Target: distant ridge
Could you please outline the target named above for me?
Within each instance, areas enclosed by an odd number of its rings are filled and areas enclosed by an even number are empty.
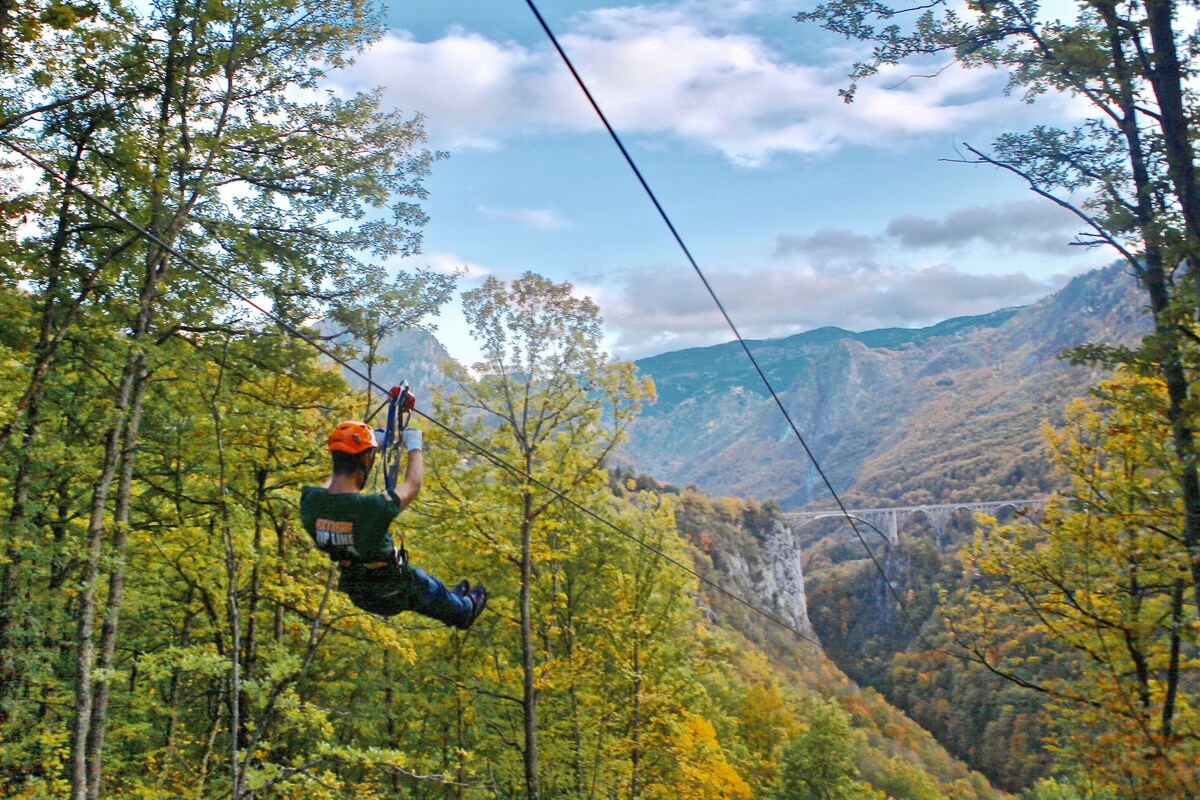
[[[1040,451],[1041,421],[1056,420],[1067,399],[1084,393],[1096,375],[1059,359],[1063,350],[1089,342],[1132,343],[1147,332],[1140,296],[1132,278],[1116,266],[1078,276],[1057,293],[1029,306],[952,319],[921,329],[890,328],[856,333],[829,326],[780,339],[749,341],[748,345],[837,488],[873,502],[948,502],[984,494],[1037,493],[1048,488]],[[659,400],[637,421],[624,454],[631,464],[667,482],[694,485],[707,492],[776,500],[787,510],[828,496],[737,342],[662,354],[636,361],[639,370],[655,379]]]
[[[1041,446],[1040,424],[1058,419],[1067,399],[1084,394],[1098,375],[1060,360],[1063,350],[1088,342],[1133,343],[1149,330],[1134,279],[1116,266],[1078,276],[1056,293],[1032,305],[951,319],[923,328],[887,328],[860,332],[824,327],[778,339],[749,340],[747,344],[839,492],[855,503],[907,504],[997,499],[1015,492],[1036,496],[1049,488]],[[710,494],[775,500],[787,511],[829,496],[737,341],[719,345],[668,352],[635,361],[640,371],[654,379],[658,400],[643,411],[616,463],[683,487],[690,484]],[[431,333],[414,329],[389,338],[380,351],[387,360],[375,370],[381,384],[407,379],[421,398],[446,385],[440,366],[451,357]]]
[[[844,340],[858,341],[868,347],[892,349],[938,337],[954,335],[968,330],[1000,327],[1022,309],[1014,307],[984,314],[949,319],[925,328],[888,328],[855,333],[830,325],[779,339],[746,340],[747,345],[775,387],[777,379],[791,378],[794,370],[803,368],[813,350]],[[700,364],[713,369],[705,370],[711,381],[710,389],[739,387],[767,398],[769,393],[752,368],[741,345],[733,341],[716,345],[669,352],[634,361],[640,371],[655,377],[660,402],[646,411],[651,414],[664,409],[673,401],[681,401],[696,388],[691,380]],[[747,382],[747,375],[756,379]]]
[[[833,326],[825,326],[778,339],[746,339],[752,351],[759,346],[798,346],[827,343],[842,339],[852,339],[872,347],[891,348],[933,337],[950,335],[966,329],[985,327],[997,327],[1008,321],[1024,307],[1011,307],[983,314],[951,318],[923,328],[908,328],[894,327],[855,332]],[[713,354],[727,349],[742,353],[741,345],[734,341],[711,346],[688,348],[647,357],[634,362],[641,368],[646,368],[679,357],[690,357],[698,353]]]

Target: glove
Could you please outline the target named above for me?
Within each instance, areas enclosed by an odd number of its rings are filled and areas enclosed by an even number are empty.
[[[422,450],[422,431],[410,428],[405,430],[402,435],[402,442],[403,446],[406,451],[418,450]]]

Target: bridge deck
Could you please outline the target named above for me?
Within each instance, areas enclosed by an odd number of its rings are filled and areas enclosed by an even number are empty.
[[[906,507],[886,507],[866,509],[848,509],[846,513],[852,516],[871,514],[895,513],[907,516],[919,512],[954,511],[962,509],[974,511],[997,510],[1004,507],[1043,509],[1046,503],[1046,498],[994,501],[986,501],[971,503],[943,504],[930,504]],[[786,519],[815,519],[833,516],[843,516],[843,512],[837,508],[831,510],[794,512],[785,512],[780,515]]]
[[[940,543],[954,513],[960,510],[991,512],[1007,507],[1037,511],[1045,510],[1046,498],[1016,500],[986,501],[970,503],[930,504],[917,506],[862,509],[792,512],[788,512],[781,515],[785,521],[801,525],[821,519],[847,517],[864,523],[882,536],[892,545],[898,544],[900,524],[910,516],[920,513],[924,514],[932,524]]]

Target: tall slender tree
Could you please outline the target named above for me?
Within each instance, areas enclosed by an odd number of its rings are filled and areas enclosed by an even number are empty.
[[[493,556],[506,560],[517,573],[521,735],[525,793],[531,798],[541,797],[542,784],[539,729],[542,674],[553,653],[539,599],[551,588],[552,535],[558,528],[553,511],[563,507],[557,493],[592,497],[606,482],[602,466],[651,391],[647,381],[637,378],[631,365],[609,361],[600,350],[600,318],[592,300],[578,297],[569,283],[558,284],[528,272],[509,284],[491,277],[479,288],[463,295],[464,310],[481,346],[483,360],[472,367],[474,378],[464,370],[457,373],[459,391],[450,401],[459,411],[453,415],[522,473],[504,471],[493,478],[509,496],[499,513],[478,529]]]

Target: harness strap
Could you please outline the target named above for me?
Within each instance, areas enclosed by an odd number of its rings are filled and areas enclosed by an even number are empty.
[[[408,569],[406,549],[402,546],[393,551],[394,556],[392,560],[374,561],[367,562],[347,559],[339,560],[336,565],[341,569],[344,569],[356,567],[368,570],[376,570],[388,567],[396,567],[403,571]]]
[[[403,444],[403,434],[411,418],[415,405],[415,400],[405,380],[389,389],[387,405],[388,409],[386,427],[382,429],[375,429],[379,443],[379,471],[376,475],[382,474],[385,492],[391,496],[398,482]],[[402,571],[408,570],[408,560],[403,533],[400,533],[399,547],[395,551],[395,564]],[[389,562],[378,562],[378,566],[368,566],[369,570],[386,566]]]
[[[338,562],[339,568],[344,569],[357,566],[366,569],[371,570],[380,569],[388,566],[389,562],[384,561],[372,562],[363,562],[351,560],[342,560]]]

